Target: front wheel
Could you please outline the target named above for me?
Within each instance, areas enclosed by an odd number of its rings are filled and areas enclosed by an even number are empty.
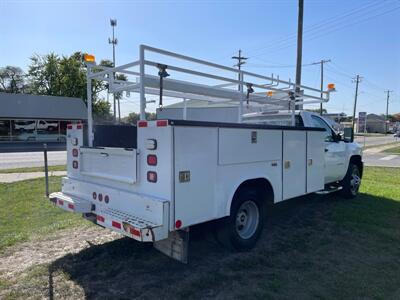
[[[351,198],[355,198],[358,194],[359,189],[361,182],[361,178],[360,171],[359,167],[355,164],[350,163],[349,166],[348,170],[344,178],[341,183],[343,188],[341,191],[341,196],[342,196],[349,199]]]
[[[261,233],[263,227],[264,213],[264,206],[261,195],[257,190],[249,188],[243,188],[238,191],[233,200],[231,207],[231,212],[230,216],[225,218],[220,221],[217,232],[217,239],[226,247],[240,251],[245,251],[254,247]]]

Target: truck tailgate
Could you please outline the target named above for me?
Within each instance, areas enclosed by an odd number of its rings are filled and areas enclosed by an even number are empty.
[[[87,148],[81,147],[80,150],[81,153],[80,158],[80,171],[81,175],[106,179],[130,184],[134,184],[137,179],[137,172],[136,149],[112,148]]]

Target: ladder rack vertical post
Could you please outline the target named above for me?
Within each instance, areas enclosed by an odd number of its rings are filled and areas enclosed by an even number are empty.
[[[243,72],[239,70],[239,82],[240,80],[239,87],[239,92],[241,92],[239,104],[238,111],[238,123],[242,123],[243,105],[243,86],[244,76]]]
[[[183,98],[183,106],[184,104],[183,111],[183,120],[186,120],[187,118],[187,103],[186,98]]]
[[[93,127],[92,108],[92,78],[90,77],[91,71],[91,67],[89,64],[87,67],[87,110],[88,116],[87,114],[88,121],[87,119],[88,125],[88,141],[89,147],[93,147]]]
[[[145,57],[145,49],[144,45],[140,45],[140,120],[144,120],[146,119],[145,110],[146,105],[145,94],[145,85],[144,80],[145,76],[144,71],[145,73],[145,61],[144,63]]]

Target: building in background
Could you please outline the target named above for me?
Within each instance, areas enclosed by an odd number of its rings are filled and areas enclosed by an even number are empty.
[[[2,142],[65,142],[66,123],[74,121],[86,122],[87,117],[86,106],[82,99],[75,98],[22,94],[0,93],[0,151]]]

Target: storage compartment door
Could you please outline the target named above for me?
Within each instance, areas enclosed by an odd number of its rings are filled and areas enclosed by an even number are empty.
[[[180,220],[183,228],[193,224],[197,224],[215,218],[217,201],[215,198],[217,158],[218,148],[218,129],[209,127],[175,127],[174,132],[175,150],[174,154],[175,166],[175,221]]]
[[[324,132],[311,131],[307,133],[307,193],[318,191],[324,189],[324,178],[325,174],[324,170],[325,166],[324,157],[325,145],[324,140],[326,133]]]
[[[283,200],[306,194],[306,131],[283,131],[283,161],[282,165],[283,169]]]

